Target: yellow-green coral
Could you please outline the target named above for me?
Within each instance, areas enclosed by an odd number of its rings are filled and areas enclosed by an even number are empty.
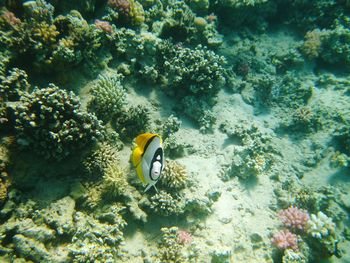
[[[113,197],[123,196],[125,194],[126,190],[128,187],[128,182],[127,182],[125,173],[118,165],[114,164],[109,166],[105,169],[104,178],[105,193]]]
[[[302,46],[301,47],[302,52],[309,58],[311,59],[316,58],[318,57],[321,50],[321,32],[319,29],[315,29],[306,33],[304,42]]]
[[[34,35],[38,37],[39,39],[43,40],[44,43],[50,44],[55,42],[56,40],[57,35],[59,35],[59,32],[55,29],[57,29],[55,25],[48,25],[47,23],[43,22],[42,21],[34,30]]]
[[[170,160],[168,161],[167,161],[161,177],[161,183],[167,187],[173,189],[180,189],[185,187],[187,182],[188,177],[187,174],[185,166],[175,161]]]
[[[98,176],[102,176],[107,168],[117,161],[117,153],[116,149],[107,143],[103,142],[104,143],[99,144],[97,148],[88,156],[87,156],[83,162],[83,164],[85,168],[91,175]]]

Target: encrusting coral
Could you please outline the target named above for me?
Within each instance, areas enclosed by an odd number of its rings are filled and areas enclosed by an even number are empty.
[[[78,98],[73,93],[69,93],[53,85],[49,85],[49,87],[38,90],[21,97],[20,103],[15,109],[16,122],[15,127],[17,134],[17,142],[24,147],[31,150],[47,159],[53,159],[60,160],[95,141],[102,136],[103,129],[99,121],[94,115],[83,112],[80,108],[80,103]]]

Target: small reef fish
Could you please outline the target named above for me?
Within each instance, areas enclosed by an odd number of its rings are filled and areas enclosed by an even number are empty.
[[[136,137],[136,146],[132,153],[132,162],[136,170],[138,176],[141,181],[145,184],[147,184],[145,191],[149,190],[152,186],[157,190],[155,185],[160,178],[164,165],[164,156],[162,142],[160,135],[151,133],[145,133]]]

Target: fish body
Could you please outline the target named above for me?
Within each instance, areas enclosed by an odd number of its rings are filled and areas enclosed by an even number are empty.
[[[155,185],[160,178],[164,165],[164,157],[162,141],[160,135],[151,133],[145,133],[136,137],[136,146],[132,153],[132,162],[136,170],[137,174],[139,178],[143,183],[147,185],[145,191],[154,186],[156,190]]]

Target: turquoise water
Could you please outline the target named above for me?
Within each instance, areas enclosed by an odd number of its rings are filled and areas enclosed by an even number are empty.
[[[139,0],[77,1],[16,1],[0,1],[0,241],[0,262],[267,262],[349,262],[350,158],[350,52],[349,3],[345,1],[216,0],[176,1]]]

